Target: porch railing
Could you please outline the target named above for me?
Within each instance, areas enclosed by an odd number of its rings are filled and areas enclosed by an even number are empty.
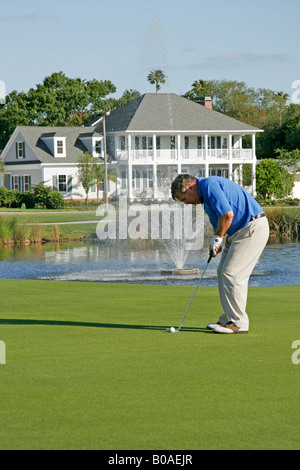
[[[165,149],[161,150],[156,150],[156,159],[155,156],[154,150],[132,150],[130,157],[132,162],[139,163],[150,163],[155,161],[158,163],[173,163],[181,160],[182,162],[191,163],[222,161],[227,162],[230,158],[230,153],[229,149],[207,149],[207,151],[204,149],[180,149],[178,159],[178,150],[174,149]],[[253,149],[231,149],[231,156],[233,161],[249,161],[253,160]],[[129,158],[129,151],[124,151],[116,150],[116,159],[119,161],[127,161]]]

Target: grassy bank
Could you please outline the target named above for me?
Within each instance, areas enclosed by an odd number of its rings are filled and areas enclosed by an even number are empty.
[[[299,340],[300,322],[299,311],[300,287],[253,288],[249,290],[248,311],[252,322],[249,335],[216,336],[204,328],[206,323],[216,319],[220,310],[217,288],[200,288],[180,333],[171,335],[164,330],[172,324],[177,327],[194,287],[118,285],[88,283],[0,280],[1,301],[0,338],[6,344],[6,364],[0,365],[0,391],[3,405],[0,410],[0,449],[163,449],[299,449],[299,410],[300,366],[292,363],[292,342]]]
[[[96,238],[96,226],[100,219],[96,215],[96,211],[82,212],[67,212],[45,211],[39,212],[27,210],[19,213],[13,212],[0,216],[0,244],[9,244],[38,243],[48,241],[73,241]],[[266,207],[264,209],[269,220],[271,236],[286,239],[294,239],[300,236],[300,207],[287,207],[283,208],[275,207]]]
[[[88,239],[92,238],[96,236],[96,226],[99,220],[97,220],[94,213],[63,213],[59,214],[55,213],[31,213],[27,212],[26,214],[21,214],[17,216],[14,214],[8,214],[4,216],[0,216],[0,244],[15,245],[30,243],[40,243],[50,241],[74,241]]]
[[[270,229],[271,236],[287,239],[298,238],[300,234],[300,208],[289,207],[285,208],[272,208],[266,207],[264,209],[269,221]]]

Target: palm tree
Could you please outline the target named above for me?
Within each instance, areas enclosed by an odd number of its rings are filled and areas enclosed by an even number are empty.
[[[96,162],[93,165],[93,174],[94,180],[96,184],[97,190],[97,202],[99,202],[99,193],[101,184],[104,182],[105,178],[105,170],[104,163],[98,164],[100,163]],[[108,169],[107,176],[108,180],[115,182],[117,181],[117,177],[115,173],[112,169],[108,167]]]
[[[279,124],[281,128],[282,122],[282,112],[286,104],[289,97],[290,96],[282,91],[275,93],[275,99],[279,109]]]
[[[163,83],[164,84],[167,78],[167,77],[162,70],[153,70],[148,74],[147,79],[151,84],[156,84],[156,94],[160,89],[161,88],[159,84],[159,83]]]

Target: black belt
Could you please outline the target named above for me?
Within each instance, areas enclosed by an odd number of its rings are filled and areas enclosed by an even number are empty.
[[[266,216],[266,214],[265,213],[261,213],[257,215],[252,217],[250,220],[251,221],[255,219],[258,219]]]

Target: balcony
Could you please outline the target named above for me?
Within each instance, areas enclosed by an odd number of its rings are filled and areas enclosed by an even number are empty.
[[[179,162],[184,163],[197,164],[206,162],[209,163],[225,163],[230,161],[230,153],[229,149],[203,149],[181,149],[178,157],[178,150],[176,149],[155,150],[131,150],[130,161],[135,164],[149,164],[153,163],[162,164],[170,164]],[[231,152],[232,161],[237,162],[251,162],[253,159],[253,149],[244,149],[240,148],[238,149],[232,149]],[[116,157],[117,161],[129,161],[129,152],[126,150],[116,150]]]

